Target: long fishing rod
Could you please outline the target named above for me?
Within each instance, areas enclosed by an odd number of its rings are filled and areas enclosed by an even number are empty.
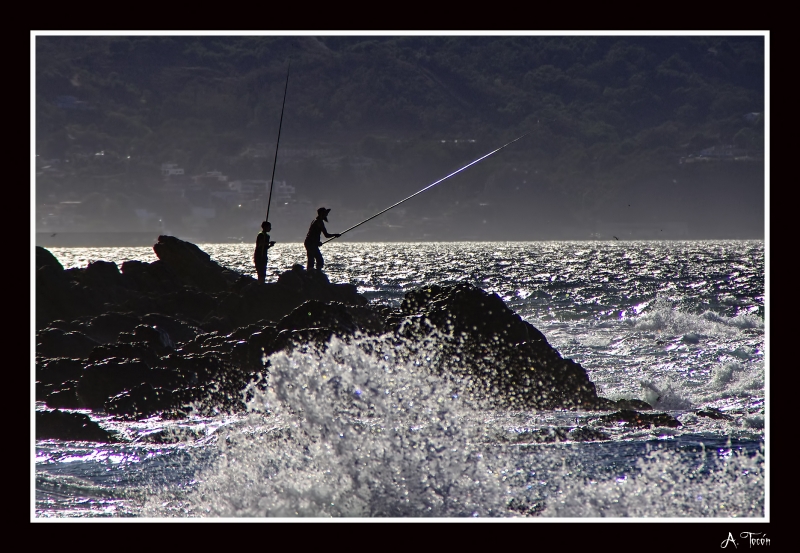
[[[270,187],[269,195],[265,221],[269,221],[269,212],[271,203],[271,199],[274,181],[275,170],[277,162],[278,150],[283,115],[285,106],[286,94],[288,87],[289,75],[289,71],[290,63],[287,67],[287,75],[284,94],[282,109],[279,124],[279,129],[278,136],[276,144],[276,150]]]
[[[425,191],[477,163],[501,150],[524,137],[530,133],[526,133],[521,136],[494,150],[475,160],[455,171],[429,185],[406,198],[390,206],[376,214],[353,226],[340,233],[339,236],[340,236],[373,219]],[[324,244],[335,239],[337,237],[333,237],[321,243]]]

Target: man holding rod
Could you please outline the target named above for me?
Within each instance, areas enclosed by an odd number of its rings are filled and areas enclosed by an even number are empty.
[[[324,223],[328,221],[327,216],[331,209],[320,207],[317,211],[318,215],[312,222],[309,228],[304,244],[307,251],[307,271],[312,272],[315,268],[315,262],[317,271],[321,272],[324,265],[324,261],[319,247],[322,245],[321,238],[322,233],[327,238],[333,238],[341,236],[341,234],[328,233]]]

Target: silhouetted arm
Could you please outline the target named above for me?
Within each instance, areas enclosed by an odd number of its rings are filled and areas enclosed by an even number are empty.
[[[338,237],[340,235],[334,234],[332,234],[328,233],[326,228],[324,224],[320,220],[320,224],[322,232],[326,238]]]

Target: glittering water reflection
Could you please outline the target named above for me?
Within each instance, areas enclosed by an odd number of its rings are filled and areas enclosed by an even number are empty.
[[[629,514],[641,508],[652,516],[663,516],[666,499],[653,500],[645,507],[634,505],[640,486],[622,469],[641,457],[645,442],[651,440],[677,445],[716,442],[723,448],[731,436],[753,445],[765,436],[765,315],[764,242],[758,241],[682,242],[618,242],[432,243],[372,244],[333,241],[322,248],[330,281],[353,283],[371,302],[399,305],[407,291],[425,284],[467,282],[499,295],[509,307],[540,330],[563,357],[580,362],[604,397],[643,399],[689,423],[684,429],[630,430],[612,436],[613,444],[570,446],[551,447],[540,463],[577,459],[576,465],[586,470],[589,455],[596,463],[608,462],[628,491],[616,488],[608,481],[595,481],[604,492],[594,492],[577,476],[568,484],[574,501],[556,516],[589,512],[582,509],[595,498],[624,498]],[[141,467],[165,466],[165,481],[186,483],[194,473],[183,468],[181,448],[166,447],[143,450],[116,448],[100,455],[71,447],[69,454],[49,463],[44,456],[53,455],[46,443],[39,447],[37,462],[57,471],[59,479],[89,472],[94,481],[116,486],[113,477],[126,474],[135,482]],[[119,263],[131,258],[147,262],[156,260],[151,248],[75,248],[51,250],[68,269],[100,258]],[[566,424],[557,413],[486,414],[486,420],[495,433],[525,433],[549,424]],[[255,277],[250,244],[197,244],[220,264]],[[532,490],[553,488],[553,479],[536,462],[523,443],[513,447],[524,461],[515,467],[509,457],[508,477],[520,470],[537,473],[519,484]],[[306,264],[303,244],[279,243],[270,252],[268,281],[295,264]],[[94,490],[93,517],[107,508],[126,513],[117,495],[107,497]],[[733,422],[695,416],[690,410],[699,407],[714,407],[738,416]],[[674,467],[674,462],[654,457],[651,486],[657,484],[660,469]],[[722,481],[718,488],[703,490],[704,499],[730,487]],[[686,512],[715,512],[699,501]],[[67,516],[83,511],[73,502]],[[242,490],[232,486],[229,494],[236,499]],[[258,457],[267,467],[270,459]],[[693,484],[680,489],[688,493]],[[612,504],[606,512],[617,512]]]

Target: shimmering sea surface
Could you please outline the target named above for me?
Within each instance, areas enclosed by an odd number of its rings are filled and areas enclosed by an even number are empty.
[[[34,465],[35,518],[164,517],[666,517],[763,519],[767,506],[764,489],[768,427],[764,241],[660,241],[473,243],[333,243],[322,246],[329,280],[354,284],[371,302],[398,305],[407,291],[431,283],[468,282],[500,296],[508,306],[541,331],[562,356],[580,362],[604,397],[642,399],[681,420],[680,428],[608,429],[610,441],[539,443],[532,437],[552,429],[594,425],[592,412],[495,412],[460,397],[458,383],[437,381],[424,369],[437,363],[435,341],[413,361],[397,358],[388,339],[367,344],[333,342],[325,352],[277,354],[270,359],[271,392],[253,394],[248,416],[122,423],[98,416],[96,420],[131,437],[131,444],[115,445],[37,441]],[[86,266],[89,261],[157,260],[151,248],[52,248],[65,268]],[[251,244],[197,244],[220,264],[255,277]],[[302,244],[277,244],[270,252],[268,279],[306,260]],[[352,401],[371,401],[376,415],[359,421],[346,414]],[[153,432],[173,433],[175,443],[157,445],[142,438]],[[727,418],[699,417],[698,409],[718,408]]]

